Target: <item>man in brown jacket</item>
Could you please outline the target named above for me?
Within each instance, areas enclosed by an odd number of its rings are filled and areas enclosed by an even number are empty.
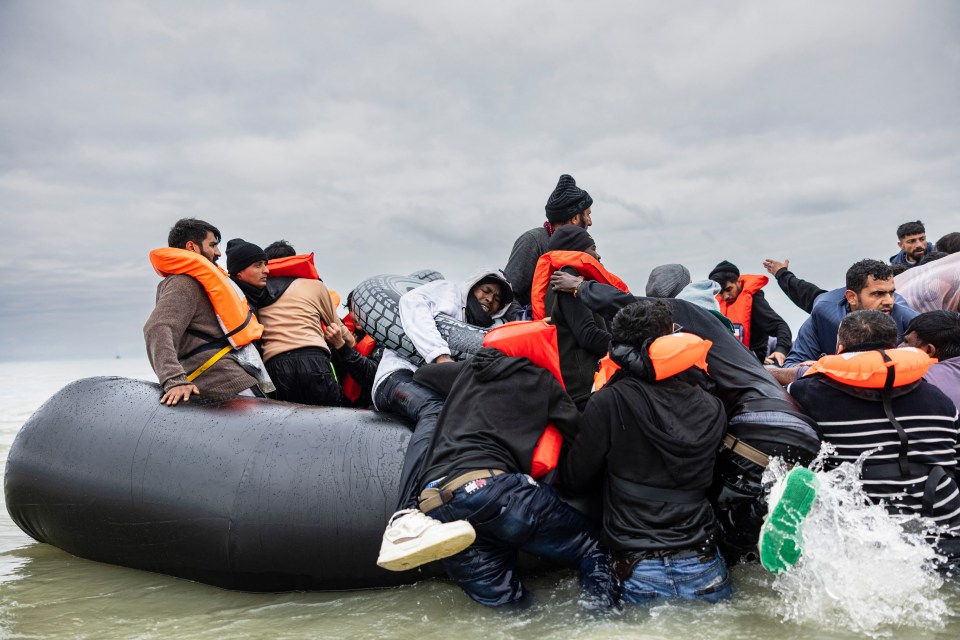
[[[181,400],[187,403],[193,394],[211,398],[229,397],[239,394],[254,395],[257,382],[240,364],[233,351],[222,357],[195,379],[196,384],[189,381],[186,376],[209,360],[214,351],[198,349],[209,343],[209,336],[218,337],[223,335],[210,300],[200,282],[188,275],[179,274],[166,276],[157,287],[156,306],[143,328],[148,358],[164,391],[160,403],[175,407]],[[208,223],[194,218],[183,218],[174,225],[168,236],[168,246],[199,253],[215,264],[221,253],[218,246],[221,238],[219,230]]]

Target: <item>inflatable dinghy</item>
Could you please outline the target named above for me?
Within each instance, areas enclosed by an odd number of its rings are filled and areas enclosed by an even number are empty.
[[[399,478],[410,429],[391,416],[364,410],[308,406],[251,398],[207,402],[197,399],[173,408],[160,405],[158,384],[120,378],[90,378],[71,383],[42,405],[21,429],[10,448],[5,475],[6,506],[13,521],[31,537],[83,558],[170,575],[230,589],[251,591],[340,590],[395,586],[441,573],[439,565],[399,574],[375,566],[383,530],[397,503]]]

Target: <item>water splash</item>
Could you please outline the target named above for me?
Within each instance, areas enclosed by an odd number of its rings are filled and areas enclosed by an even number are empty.
[[[796,566],[774,578],[773,587],[781,596],[777,613],[786,621],[819,625],[831,629],[841,628],[875,637],[890,637],[898,627],[943,628],[946,617],[952,615],[944,596],[939,593],[943,580],[934,567],[937,555],[922,533],[931,526],[917,518],[900,518],[889,515],[882,506],[870,503],[859,480],[861,460],[854,464],[845,463],[830,471],[822,470],[823,459],[833,451],[827,443],[811,466],[821,481],[817,497],[803,528],[803,554]],[[778,459],[765,472],[764,482],[774,482],[787,472]]]

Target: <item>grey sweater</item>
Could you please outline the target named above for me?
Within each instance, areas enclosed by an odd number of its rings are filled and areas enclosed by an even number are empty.
[[[148,358],[164,391],[178,385],[188,384],[187,375],[199,367],[218,351],[213,349],[203,351],[182,362],[181,357],[207,341],[193,334],[190,330],[216,337],[223,336],[212,305],[201,284],[195,279],[186,275],[172,275],[161,281],[157,287],[156,306],[143,328]],[[200,389],[201,397],[214,398],[230,397],[256,384],[256,380],[243,369],[232,353],[228,353],[192,382]]]

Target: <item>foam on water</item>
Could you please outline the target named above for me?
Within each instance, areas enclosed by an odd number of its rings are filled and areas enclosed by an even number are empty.
[[[911,627],[930,629],[944,628],[945,617],[952,615],[944,596],[939,592],[944,580],[934,569],[936,554],[923,535],[924,523],[890,516],[882,506],[871,504],[859,480],[859,464],[846,463],[830,471],[822,471],[822,461],[830,451],[828,444],[811,467],[821,480],[817,498],[804,525],[802,536],[803,554],[795,566],[774,578],[773,587],[780,595],[777,613],[785,621],[816,625],[831,629],[845,629],[877,637],[892,636],[898,628]],[[764,481],[773,482],[786,473],[782,464],[771,464]]]

